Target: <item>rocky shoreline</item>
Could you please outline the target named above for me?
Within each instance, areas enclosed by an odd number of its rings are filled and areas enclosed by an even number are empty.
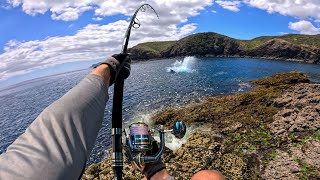
[[[251,91],[226,96],[205,98],[200,102],[176,109],[174,108],[166,109],[154,114],[151,120],[156,123],[170,126],[174,120],[184,120],[190,126],[196,127],[186,143],[175,152],[167,148],[162,158],[171,174],[177,179],[189,179],[195,173],[204,169],[215,169],[220,171],[229,179],[320,179],[320,85],[310,83],[306,75],[300,72],[289,72],[268,77],[250,82],[257,87]],[[109,155],[102,162],[89,166],[81,179],[112,179],[111,159]],[[140,179],[144,177],[125,163],[124,171],[126,179]]]

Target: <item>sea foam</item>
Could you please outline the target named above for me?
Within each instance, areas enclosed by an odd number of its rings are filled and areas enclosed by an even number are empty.
[[[166,68],[167,72],[178,73],[183,73],[181,72],[187,73],[191,73],[195,71],[194,66],[194,65],[197,60],[197,58],[193,56],[186,56],[182,61],[176,60],[175,63],[173,63],[171,67],[168,67]]]

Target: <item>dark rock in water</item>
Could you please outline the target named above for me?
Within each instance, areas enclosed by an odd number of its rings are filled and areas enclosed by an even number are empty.
[[[173,70],[171,68],[169,72],[172,73],[177,73]]]

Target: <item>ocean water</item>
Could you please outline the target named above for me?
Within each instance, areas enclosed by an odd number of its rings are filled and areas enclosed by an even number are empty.
[[[131,75],[125,82],[124,102],[123,106],[124,126],[133,120],[143,120],[148,119],[149,115],[153,112],[167,106],[181,105],[191,99],[207,96],[211,96],[246,91],[252,88],[249,81],[276,73],[285,72],[296,70],[302,71],[308,74],[313,82],[320,83],[320,65],[306,64],[294,62],[279,61],[259,59],[235,58],[203,58],[187,57],[186,58],[168,59],[133,63]],[[0,91],[0,153],[5,152],[6,148],[18,137],[39,114],[43,109],[59,98],[75,85],[88,74],[90,70],[85,70],[72,72],[46,77],[40,78],[17,84],[6,89]],[[113,92],[113,86],[109,90],[110,98],[106,108],[103,124],[98,136],[95,146],[91,154],[88,164],[100,161],[105,155],[107,150],[111,145],[110,137],[111,135],[111,111]]]

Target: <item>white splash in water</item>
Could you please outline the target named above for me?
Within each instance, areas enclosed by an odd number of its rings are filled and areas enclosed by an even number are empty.
[[[198,59],[192,56],[188,56],[186,57],[181,61],[176,60],[176,61],[171,67],[167,67],[167,72],[175,73],[184,72],[191,73],[195,71],[195,69],[193,69],[193,68],[196,61]]]
[[[141,122],[145,123],[149,125],[152,125],[151,118],[151,114],[153,113],[148,113],[150,114],[136,114],[130,121],[124,122],[125,126],[128,126],[132,124],[132,123]]]
[[[241,82],[237,85],[239,85],[238,92],[242,92],[251,88],[252,87],[250,83],[246,82]]]
[[[227,74],[227,72],[220,71],[216,73],[211,76],[216,77],[222,75]]]

